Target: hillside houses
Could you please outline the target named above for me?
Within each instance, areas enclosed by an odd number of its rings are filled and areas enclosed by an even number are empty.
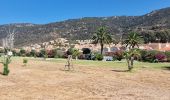
[[[140,47],[138,48],[148,50],[152,50],[165,51],[163,52],[167,51],[170,51],[170,43],[150,43],[148,44],[144,44],[140,45]]]
[[[39,51],[42,49],[50,50],[53,49],[59,48],[65,51],[63,51],[63,52],[67,51],[71,46],[71,45],[75,48],[81,51],[84,48],[88,48],[92,50],[94,52],[100,52],[100,45],[98,44],[92,44],[93,40],[76,40],[76,43],[72,44],[68,43],[68,40],[64,38],[57,38],[59,39],[48,41],[50,42],[46,42],[39,44],[34,44],[30,46],[23,47],[23,49],[27,50],[28,51],[34,50]],[[167,51],[170,51],[170,43],[151,43],[147,44],[141,44],[139,47],[140,49],[149,50]],[[105,45],[104,47],[103,54],[110,52],[123,51],[126,49],[123,45],[119,44],[115,45],[116,44],[111,44],[109,45]]]

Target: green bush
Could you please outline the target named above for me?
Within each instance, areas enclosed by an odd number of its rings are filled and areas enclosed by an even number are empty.
[[[24,55],[27,57],[31,57],[30,52],[28,52]]]
[[[156,57],[154,56],[158,53],[160,52],[155,50],[147,51],[143,50],[142,49],[141,54],[142,61],[147,62],[155,62]]]
[[[113,61],[116,61],[117,59],[117,57],[113,56]]]
[[[23,61],[24,66],[26,66],[28,62],[28,59],[24,58]]]
[[[74,51],[74,48],[69,48],[67,51],[67,55],[73,55]]]
[[[147,53],[147,51],[145,50],[140,50],[141,58],[141,60],[144,60]]]
[[[169,61],[170,59],[170,52],[164,52],[166,53],[159,51],[153,50],[149,51],[145,50],[140,50],[141,58],[140,60],[145,62],[149,62],[154,63],[167,61],[169,55]]]
[[[32,57],[36,57],[36,51],[35,50],[31,50],[30,55]]]
[[[68,48],[67,55],[72,55],[74,59],[78,57],[80,54],[79,50],[74,48],[70,48],[69,50]]]
[[[0,53],[4,53],[6,51],[4,49],[0,49]]]
[[[48,58],[48,55],[46,50],[45,49],[41,49],[43,50],[40,50],[40,55],[39,56],[44,58],[44,59]]]
[[[12,50],[13,56],[18,56],[18,54],[16,50]]]
[[[167,61],[170,62],[170,51],[166,51],[165,54],[167,58]]]
[[[19,56],[24,56],[22,57],[26,56],[26,51],[24,49],[20,49]]]
[[[103,55],[98,53],[96,54],[95,55],[95,59],[96,59],[100,61],[104,60],[103,59]]]

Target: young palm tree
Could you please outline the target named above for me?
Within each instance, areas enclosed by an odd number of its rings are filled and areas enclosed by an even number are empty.
[[[125,51],[124,54],[125,57],[128,65],[128,69],[130,72],[133,68],[134,58],[134,55],[136,57],[140,57],[140,54],[139,49],[132,49],[129,51]]]
[[[103,49],[105,44],[110,44],[112,42],[112,38],[108,31],[107,32],[107,28],[105,27],[100,27],[97,31],[97,33],[96,31],[92,38],[93,39],[95,44],[99,43],[101,47],[101,54],[103,54]]]
[[[125,54],[124,54],[128,64],[128,68],[130,71],[133,67],[134,57],[135,55],[139,56],[141,54],[135,49],[134,49],[136,45],[139,49],[139,44],[143,42],[143,39],[135,32],[131,32],[128,36],[123,42],[126,46],[127,48],[128,46],[129,51],[126,51]]]

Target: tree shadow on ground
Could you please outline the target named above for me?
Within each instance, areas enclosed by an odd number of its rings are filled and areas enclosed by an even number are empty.
[[[163,66],[162,69],[167,70],[169,70],[170,72],[170,66]]]
[[[71,72],[75,72],[75,70],[73,69],[67,70],[69,69],[59,69],[60,71]]]
[[[112,70],[110,71],[119,72],[129,72],[129,70]]]
[[[124,63],[126,62],[118,61],[116,62],[114,63]]]

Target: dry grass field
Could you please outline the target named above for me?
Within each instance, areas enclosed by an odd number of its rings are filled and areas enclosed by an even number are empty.
[[[46,62],[40,59],[29,59],[28,65],[24,67],[22,62],[22,58],[15,58],[10,65],[10,72],[9,76],[0,75],[0,100],[170,100],[170,68],[169,70],[170,63],[160,63],[156,64],[144,63],[136,62],[136,68],[131,72],[126,72],[127,67],[125,62],[108,62],[86,61],[74,61],[74,65],[75,71],[64,71],[64,66],[66,61],[61,59],[57,60],[52,59],[52,60],[48,59]],[[1,73],[4,66],[0,65],[0,71]],[[166,66],[168,68],[162,68]]]

